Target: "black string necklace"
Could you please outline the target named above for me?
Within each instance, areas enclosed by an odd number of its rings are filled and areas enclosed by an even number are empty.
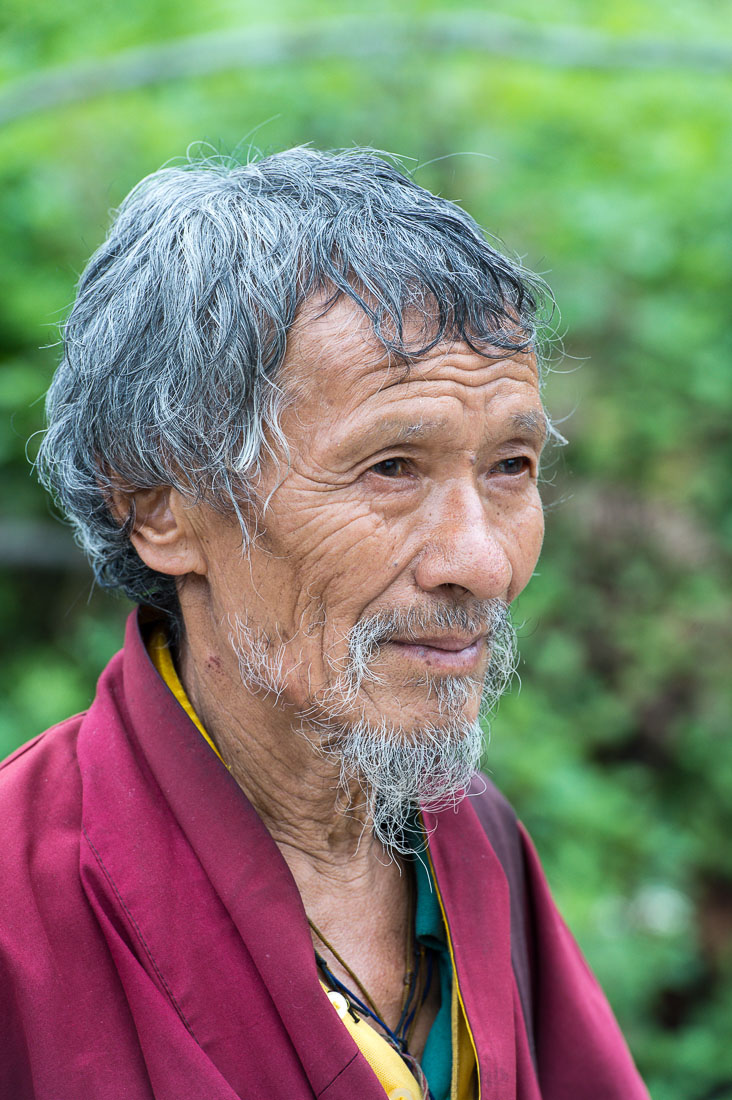
[[[315,950],[316,962],[327,983],[345,996],[351,1013],[356,1019],[359,1015],[373,1020],[382,1031],[385,1038],[403,1059],[421,1087],[425,1100],[429,1100],[430,1094],[425,1076],[418,1061],[409,1051],[409,1045],[419,1013],[427,998],[431,987],[434,966],[432,953],[416,940],[414,933],[414,893],[410,890],[410,913],[407,958],[407,969],[404,981],[405,987],[399,1020],[394,1030],[388,1026],[370,994],[358,977],[309,917],[308,922],[312,930],[323,945],[348,975],[357,990],[357,994],[337,977],[319,952]]]

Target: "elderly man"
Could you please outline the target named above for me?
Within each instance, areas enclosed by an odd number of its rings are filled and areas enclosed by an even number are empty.
[[[143,606],[129,620],[124,650],[107,666],[91,708],[20,749],[3,768],[0,927],[2,1057],[0,1094],[10,1100],[211,1100],[445,1098],[633,1100],[647,1095],[604,998],[555,909],[530,842],[493,785],[475,774],[482,750],[480,708],[491,706],[510,677],[515,652],[507,608],[532,576],[544,530],[536,476],[549,425],[540,398],[535,331],[541,284],[491,248],[470,217],[369,153],[325,154],[300,148],[243,167],[215,162],[162,170],[134,188],[81,280],[48,404],[49,425],[39,460],[43,478],[72,520],[101,584],[122,590]]]

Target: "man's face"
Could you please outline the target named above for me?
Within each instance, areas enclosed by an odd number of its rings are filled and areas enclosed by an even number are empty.
[[[280,420],[290,456],[266,460],[256,494],[267,503],[247,555],[242,555],[238,527],[218,521],[203,534],[214,620],[232,634],[247,674],[259,678],[273,707],[318,719],[334,709],[344,722],[361,721],[408,731],[437,726],[452,684],[464,687],[452,700],[468,723],[475,723],[490,650],[491,613],[520,594],[532,574],[542,542],[543,518],[536,480],[545,427],[534,355],[520,354],[501,360],[486,359],[463,345],[443,344],[409,367],[388,364],[362,313],[343,299],[320,318],[316,308],[306,309],[290,333],[281,382],[291,399]],[[348,654],[365,623],[373,644],[366,644],[367,673],[354,690]],[[380,636],[371,619],[388,624]]]

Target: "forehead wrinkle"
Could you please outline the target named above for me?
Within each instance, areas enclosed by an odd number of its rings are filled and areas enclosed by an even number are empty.
[[[374,413],[364,416],[360,408],[354,418],[349,418],[347,435],[338,445],[342,455],[357,450],[370,440],[374,444],[393,446],[423,442],[455,431],[455,422],[452,415],[433,415],[408,412],[405,417],[387,413],[380,415]],[[531,440],[538,452],[542,450],[547,436],[548,420],[542,408],[523,410],[510,415],[502,428],[495,424],[491,426],[490,413],[485,422],[487,440],[491,440],[497,432],[503,437],[515,432],[515,439]],[[460,408],[464,416],[465,410]]]
[[[352,303],[338,299],[326,309],[322,308],[324,302],[316,295],[301,306],[288,332],[288,352],[291,344],[318,359],[321,351],[329,353],[344,347],[351,354],[358,353],[364,361],[377,363],[386,357],[386,350],[377,338],[366,314]]]
[[[354,372],[349,384],[349,389],[363,384],[364,375],[373,373],[378,380],[378,389],[383,389],[385,380],[379,376],[381,371],[388,375],[389,359],[381,345],[374,339],[369,340],[363,332],[348,326],[345,322],[335,331],[319,331],[312,325],[291,331],[292,335],[288,339],[288,352],[282,365],[280,382],[293,397],[303,396],[317,387],[327,386],[328,376],[356,364],[361,369]]]

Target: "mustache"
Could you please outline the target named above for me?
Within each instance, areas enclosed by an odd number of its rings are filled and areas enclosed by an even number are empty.
[[[508,604],[499,599],[448,604],[444,602],[401,608],[384,609],[359,619],[347,636],[347,654],[331,664],[337,678],[326,693],[328,705],[338,708],[351,702],[365,683],[383,683],[378,667],[377,659],[382,646],[395,638],[402,640],[448,631],[458,631],[467,635],[485,635],[489,657],[484,679],[485,699],[490,710],[490,700],[506,689],[516,667],[516,636],[511,621]],[[448,683],[448,678],[437,678],[435,684]]]
[[[416,607],[385,609],[359,620],[348,634],[349,656],[360,663],[372,659],[381,646],[396,638],[403,640],[416,640],[423,636],[446,631],[456,631],[470,635],[486,635],[490,644],[491,637],[505,630],[510,620],[509,606],[498,598],[456,605],[443,603]]]
[[[487,665],[478,682],[473,676],[449,677],[425,675],[425,683],[436,695],[441,711],[459,711],[476,690],[482,691],[482,711],[488,715],[511,681],[517,665],[516,633],[512,624],[508,605],[501,599],[448,604],[444,602],[401,608],[383,609],[359,619],[346,636],[347,652],[337,658],[327,657],[334,679],[324,691],[318,694],[317,705],[304,716],[313,720],[317,711],[327,711],[332,718],[342,717],[354,703],[365,685],[385,683],[377,659],[382,647],[392,639],[407,640],[454,630],[472,636],[485,635],[488,652]]]

